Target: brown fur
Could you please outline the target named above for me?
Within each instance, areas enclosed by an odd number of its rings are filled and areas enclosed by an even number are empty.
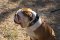
[[[38,36],[38,39],[33,38],[36,40],[55,40],[55,38],[52,34],[52,30],[53,30],[50,25],[45,22],[43,23],[42,24],[42,25],[33,32]]]

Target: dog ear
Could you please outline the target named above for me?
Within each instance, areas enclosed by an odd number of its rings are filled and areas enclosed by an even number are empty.
[[[32,11],[31,13],[32,9],[28,8],[22,8],[23,12],[27,15],[31,17],[32,17]]]
[[[34,18],[31,16],[33,16],[31,12],[25,11],[22,12],[24,16],[28,17],[30,21]]]

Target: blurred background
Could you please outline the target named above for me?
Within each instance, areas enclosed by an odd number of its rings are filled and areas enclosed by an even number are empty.
[[[55,30],[56,36],[56,40],[60,40],[60,0],[0,0],[0,40],[29,40],[29,36],[27,35],[23,28],[21,28],[21,26],[17,24],[15,24],[13,18],[14,20],[14,15],[18,9],[22,8],[27,7],[31,8],[39,14],[39,16],[44,17],[45,17],[45,18],[49,24],[53,26],[52,28]]]

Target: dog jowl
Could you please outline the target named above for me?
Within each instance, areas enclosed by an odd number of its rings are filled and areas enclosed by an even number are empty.
[[[29,35],[31,39],[29,40],[55,40],[55,34],[53,28],[51,28],[51,26],[44,20],[40,17],[38,15],[36,12],[29,8],[21,8],[23,9],[19,9],[15,15],[14,18],[14,22],[20,25],[21,25],[22,28],[26,28],[26,31],[28,35]]]

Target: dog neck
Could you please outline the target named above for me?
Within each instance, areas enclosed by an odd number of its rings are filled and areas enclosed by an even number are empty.
[[[42,22],[41,18],[38,18],[36,21],[36,18],[34,22],[33,20],[34,24],[29,26],[28,29],[32,30],[33,31],[37,29],[39,27],[41,27],[39,26],[43,23]]]

